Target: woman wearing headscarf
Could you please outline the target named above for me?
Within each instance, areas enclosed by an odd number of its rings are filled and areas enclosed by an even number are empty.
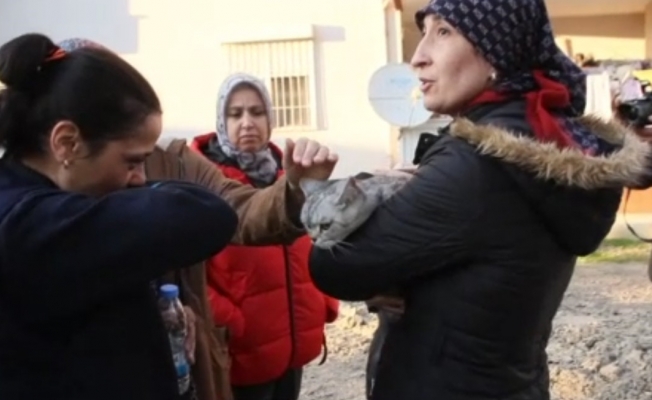
[[[219,195],[232,207],[239,217],[239,222],[231,243],[241,245],[278,245],[291,242],[305,234],[299,220],[299,214],[303,201],[303,196],[300,190],[293,188],[292,180],[298,179],[297,173],[286,175],[264,188],[255,188],[250,185],[228,178],[206,158],[188,148],[185,140],[165,137],[159,139],[153,153],[145,160],[145,169],[148,179],[165,181],[172,180],[191,182],[202,186]],[[159,278],[159,283],[171,282],[179,284],[181,299],[196,320],[194,351],[194,362],[191,372],[198,400],[232,400],[229,367],[230,363],[224,326],[215,326],[207,295],[205,263],[202,261]],[[302,138],[290,143],[285,153],[289,155],[282,162],[286,169],[297,169],[292,156],[299,157],[297,162],[306,162],[299,171],[302,176],[309,174],[317,178],[327,179],[336,161],[336,155],[329,152],[327,148],[312,140]],[[84,38],[70,38],[58,43],[62,49],[69,52],[88,47],[107,50],[104,46]]]
[[[432,112],[452,115],[454,120],[420,156],[419,165],[412,179],[372,215],[365,225],[347,239],[348,245],[311,251],[311,274],[318,288],[335,297],[352,301],[367,300],[399,287],[406,303],[401,320],[391,328],[383,348],[372,400],[478,400],[482,399],[539,400],[550,399],[546,348],[551,332],[551,324],[570,281],[577,257],[595,251],[614,223],[624,186],[649,185],[648,160],[651,154],[647,144],[619,124],[581,116],[585,103],[585,77],[580,69],[556,47],[543,0],[435,0],[416,13],[416,22],[424,34],[411,61],[421,79],[425,105]]]
[[[311,247],[311,240],[305,235],[293,242],[262,247],[230,246],[208,262],[208,295],[216,325],[226,326],[229,332],[229,350],[232,358],[231,381],[236,400],[293,400],[299,397],[303,366],[318,357],[325,342],[324,324],[335,320],[338,312],[338,302],[317,290],[309,277],[308,260]],[[256,188],[265,188],[273,185],[284,176],[282,151],[270,142],[273,114],[270,96],[262,81],[248,74],[233,74],[225,79],[219,91],[217,114],[217,132],[196,137],[190,146],[209,158],[226,177]]]

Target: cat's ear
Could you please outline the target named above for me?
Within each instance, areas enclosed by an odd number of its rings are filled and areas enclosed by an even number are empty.
[[[337,204],[343,207],[350,205],[355,200],[365,196],[364,192],[360,189],[355,178],[353,177],[349,177],[346,182],[342,189],[340,196],[337,201]]]
[[[328,181],[312,179],[308,178],[303,178],[299,180],[299,185],[303,192],[306,197],[316,192],[321,190],[330,184]]]

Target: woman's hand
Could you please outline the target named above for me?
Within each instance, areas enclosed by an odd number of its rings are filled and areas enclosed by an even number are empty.
[[[187,335],[185,343],[185,348],[186,354],[188,361],[191,365],[195,363],[196,335],[196,317],[192,309],[188,306],[184,306],[184,310],[186,315],[186,329]]]
[[[299,189],[299,180],[303,178],[307,178],[319,180],[327,180],[330,176],[338,160],[338,156],[326,147],[315,141],[304,138],[301,138],[295,142],[290,139],[286,139],[286,146],[283,161],[283,167],[285,171],[288,182],[293,190]]]

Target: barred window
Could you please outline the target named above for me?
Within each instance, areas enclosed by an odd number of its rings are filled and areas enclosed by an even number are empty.
[[[299,40],[235,43],[223,44],[229,73],[243,72],[252,74],[265,81],[272,100],[275,128],[293,130],[316,129],[314,47],[313,40],[307,39]]]

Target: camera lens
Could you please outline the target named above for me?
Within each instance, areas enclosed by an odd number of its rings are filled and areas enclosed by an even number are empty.
[[[621,104],[618,108],[618,112],[621,117],[622,118],[626,120],[633,121],[637,120],[639,117],[638,107],[628,104]]]

